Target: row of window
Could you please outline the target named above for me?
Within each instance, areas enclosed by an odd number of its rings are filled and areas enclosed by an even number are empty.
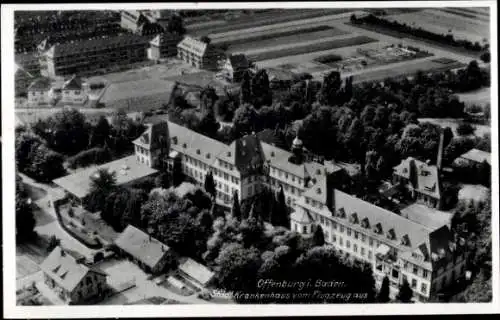
[[[317,208],[321,209],[323,208],[323,204],[320,202],[307,197],[305,197],[305,200],[306,204],[311,205],[313,207],[319,207]]]
[[[428,279],[430,275],[429,271],[423,268],[422,268],[415,264],[405,261],[403,265],[404,270],[411,272],[415,275],[419,276],[423,278]]]
[[[298,177],[285,171],[278,169],[274,167],[271,167],[271,171],[272,175],[278,176],[280,178],[284,178],[285,181],[289,179],[293,182],[296,182],[302,185],[303,181],[303,179]]]
[[[358,254],[363,258],[367,258],[368,260],[372,260],[373,258],[373,254],[372,250],[366,248],[355,243],[351,243],[350,240],[344,240],[341,236],[337,237],[334,233],[331,236],[331,242],[335,244],[338,242],[339,247],[343,247],[345,242],[345,248],[349,249],[350,251],[352,244],[352,252]],[[325,238],[329,240],[328,233],[328,232],[325,232]]]
[[[184,160],[185,162],[190,164],[203,170],[206,171],[212,170],[215,177],[219,177],[227,181],[230,181],[235,184],[239,184],[239,178],[229,175],[229,174],[212,167],[201,161],[193,158],[186,155],[184,155]]]
[[[149,156],[149,150],[146,149],[146,148],[136,145],[136,152],[142,154],[143,154],[147,156]]]
[[[147,166],[151,166],[150,165],[149,159],[144,159],[144,157],[138,156],[137,157],[137,161],[142,163],[146,163]]]
[[[267,179],[269,184],[274,187],[278,187],[281,185],[282,185],[285,193],[291,193],[292,195],[296,195],[300,197],[302,194],[302,190],[300,190],[300,189],[282,182],[282,181],[279,180],[271,177],[267,177],[269,178]]]

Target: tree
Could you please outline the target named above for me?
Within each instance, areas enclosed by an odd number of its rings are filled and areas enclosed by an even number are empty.
[[[105,116],[101,116],[95,126],[93,126],[90,132],[89,145],[91,147],[100,146],[104,146],[109,136],[111,131],[111,127],[106,117]]]
[[[233,128],[238,138],[246,134],[250,134],[256,130],[257,122],[258,124],[257,114],[253,106],[249,105],[243,105],[238,108],[235,113],[233,120]]]
[[[382,284],[379,292],[377,297],[377,301],[383,303],[389,302],[390,300],[389,293],[390,295],[389,280],[388,276],[385,276],[382,282]]]
[[[243,248],[240,244],[232,243],[225,246],[221,251],[217,260],[219,268],[216,274],[220,287],[228,291],[251,293],[256,291],[257,287],[257,274],[261,266],[262,262],[259,251],[254,248]]]
[[[166,189],[170,187],[171,181],[169,175],[166,173],[162,173],[155,178],[155,187],[158,188],[162,188]]]
[[[491,56],[489,51],[485,51],[487,52],[482,53],[480,57],[481,60],[486,63],[489,63],[491,59]]]
[[[54,235],[52,235],[49,239],[49,241],[47,247],[47,252],[52,252],[56,247],[60,245],[61,241]]]
[[[170,18],[167,25],[167,31],[171,33],[176,33],[180,35],[183,35],[186,31],[185,27],[183,25],[183,20],[181,16],[177,14],[173,14]]]
[[[407,280],[405,278],[402,284],[399,289],[398,295],[397,295],[396,299],[402,302],[407,303],[411,302],[411,300],[413,296],[413,292]]]
[[[200,39],[200,41],[208,45],[209,44],[211,43],[211,38],[205,35],[206,36],[202,36]]]
[[[468,123],[462,123],[460,124],[459,124],[456,130],[457,130],[457,132],[460,136],[464,136],[473,134],[476,129],[475,127]]]
[[[325,243],[324,232],[321,226],[322,225],[317,225],[314,230],[312,244],[313,242],[313,246],[323,246]]]
[[[318,102],[324,105],[332,106],[337,105],[343,103],[343,101],[338,100],[342,83],[340,72],[336,71],[333,71],[328,74],[324,76],[323,84],[318,94]]]
[[[241,220],[242,216],[239,202],[238,193],[237,191],[234,191],[233,195],[233,199],[231,211],[231,217],[232,217],[239,220],[240,218]]]
[[[34,229],[36,222],[33,212],[33,208],[31,203],[31,199],[28,198],[24,192],[16,192],[16,216],[15,220],[16,224],[16,239],[21,242],[30,239],[33,235]],[[23,183],[21,182],[15,182],[18,183]]]
[[[278,226],[289,227],[289,223],[288,210],[285,199],[284,191],[282,186],[280,186],[280,190],[278,192],[276,201],[274,207],[273,205],[273,210],[271,218],[271,222],[274,226]]]
[[[52,180],[65,174],[66,170],[64,169],[63,164],[64,159],[60,154],[53,151],[49,149],[44,145],[40,145],[34,149],[32,149],[29,155],[28,161],[24,168],[24,172],[28,175],[39,181],[48,182]]]
[[[90,177],[90,193],[86,198],[84,202],[87,209],[92,212],[103,210],[106,198],[114,189],[116,186],[116,172],[109,173],[107,169],[100,169]]]

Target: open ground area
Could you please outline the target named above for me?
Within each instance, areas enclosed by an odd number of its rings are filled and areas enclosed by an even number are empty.
[[[482,88],[482,89],[471,92],[465,93],[461,93],[457,94],[457,95],[461,101],[462,101],[467,105],[478,105],[483,106],[491,103],[491,88],[487,87],[488,88]]]
[[[445,127],[450,127],[452,130],[455,136],[459,135],[458,134],[456,130],[458,126],[458,125],[463,121],[459,119],[447,118],[436,119],[434,118],[421,118],[420,117],[419,122],[428,122],[439,125],[444,128]],[[491,127],[486,125],[474,124],[475,130],[474,135],[478,136],[482,136],[485,134],[491,134]]]

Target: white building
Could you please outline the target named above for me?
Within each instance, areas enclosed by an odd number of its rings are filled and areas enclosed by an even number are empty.
[[[51,102],[51,94],[52,83],[50,79],[45,77],[41,77],[34,80],[29,86],[27,90],[28,92],[28,103],[32,105],[45,105]]]
[[[70,79],[65,82],[62,88],[62,102],[71,104],[75,104],[80,105],[85,104],[88,98],[88,96],[84,89],[81,78],[80,78],[75,75],[73,75]]]

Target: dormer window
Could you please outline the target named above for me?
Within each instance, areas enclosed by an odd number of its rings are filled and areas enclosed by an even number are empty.
[[[387,235],[386,235],[388,239],[393,240],[395,240],[396,236],[394,229],[391,228],[387,233]]]
[[[321,194],[321,188],[317,188],[316,192],[317,194]]]
[[[350,223],[355,224],[359,223],[358,222],[358,218],[357,213],[352,213],[350,217]]]
[[[344,208],[340,208],[338,211],[338,217],[343,218],[345,218],[346,214]]]
[[[378,222],[375,226],[374,231],[376,233],[381,234],[383,230],[382,229],[382,225],[379,223]]]
[[[410,246],[410,240],[408,235],[406,233],[401,239],[401,244],[405,246]]]
[[[274,151],[271,151],[270,155],[272,156],[270,157],[274,157],[275,155]]]
[[[173,136],[175,137],[172,137],[172,142],[173,144],[177,144],[178,142],[177,136]]]
[[[182,147],[185,148],[187,148],[187,144],[185,143],[183,143]]]
[[[199,149],[197,149],[196,152],[196,154],[199,154],[197,155],[201,154],[201,150]]]
[[[229,150],[227,153],[228,158],[229,157],[231,157],[231,152]]]
[[[365,217],[362,221],[361,224],[362,227],[365,228],[369,228],[370,226],[368,218]]]
[[[207,159],[210,159],[210,153],[207,153],[206,156]]]

